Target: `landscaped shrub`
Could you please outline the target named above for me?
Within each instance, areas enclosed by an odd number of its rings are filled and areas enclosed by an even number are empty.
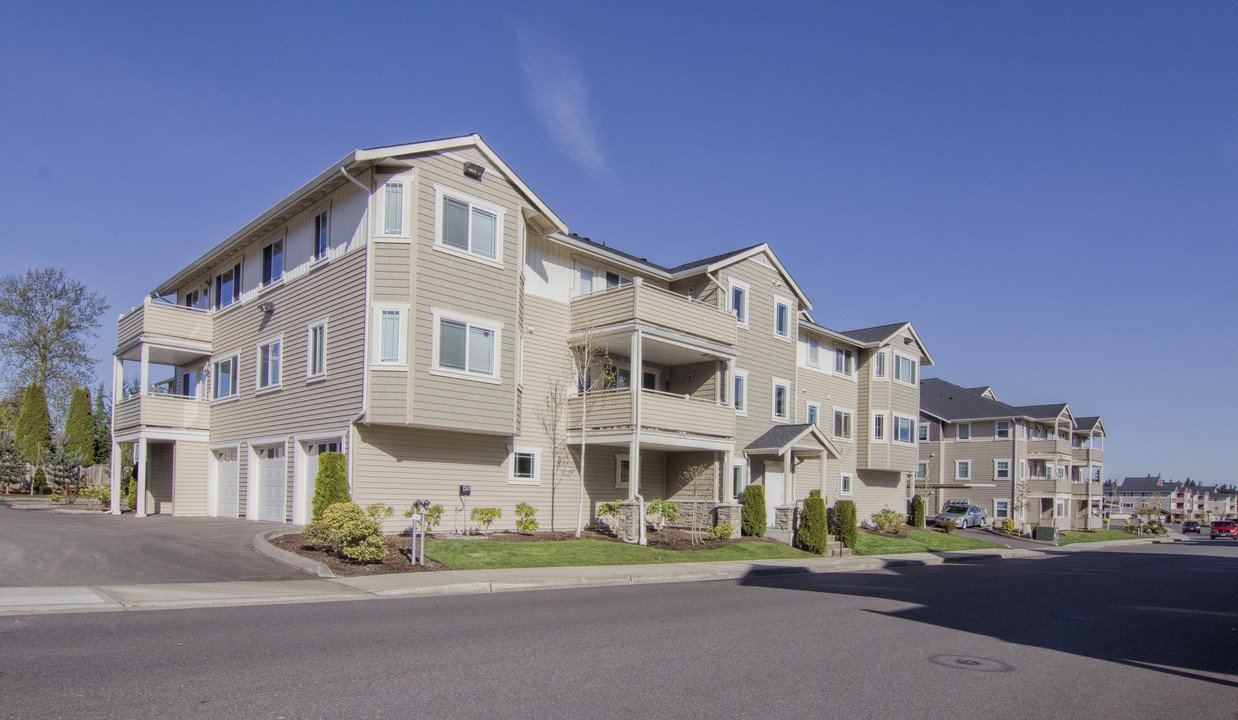
[[[90,408],[91,404],[89,389],[77,388],[73,391],[65,423],[65,430],[61,445],[66,455],[78,457],[78,465],[88,466],[94,464],[95,448],[95,430]]]
[[[805,502],[798,530],[795,536],[795,545],[805,551],[817,554],[823,554],[827,548],[828,536],[828,530],[826,524],[826,507],[823,499],[819,497],[809,497]]]
[[[125,503],[131,509],[136,509],[136,478],[131,475],[128,479],[126,488]]]
[[[896,532],[905,524],[906,520],[905,516],[889,508],[886,508],[871,516],[871,526],[878,532]]]
[[[857,515],[854,502],[849,500],[838,500],[834,506],[833,517],[834,533],[842,542],[844,547],[854,549],[858,532],[857,527]]]
[[[34,465],[38,464],[44,451],[51,449],[51,427],[46,398],[43,386],[32,384],[26,388],[18,421],[14,430],[14,439],[29,464]]]
[[[431,532],[440,524],[444,510],[444,507],[440,504],[434,504],[425,509],[423,516],[426,524],[426,531]],[[414,508],[410,506],[410,509],[404,513],[404,518],[411,518],[416,514]]]
[[[312,501],[312,520],[320,520],[325,509],[334,504],[352,502],[348,486],[346,461],[343,454],[332,452],[325,452],[318,455],[318,470],[315,479],[315,489]]]
[[[43,494],[47,492],[47,484],[44,469],[40,466],[35,471],[32,481],[32,494]]]
[[[501,518],[501,509],[496,507],[475,507],[470,512],[470,519],[479,524],[483,530],[488,530],[495,519]]]
[[[953,532],[957,527],[956,522],[952,520],[946,519],[944,520],[940,520],[938,524],[942,531],[948,534]]]
[[[364,510],[367,518],[372,521],[380,523],[384,520],[390,518],[395,510],[391,506],[384,503],[374,503],[366,506]]]
[[[531,533],[537,530],[539,526],[536,516],[537,510],[532,506],[525,502],[521,502],[516,505],[515,510],[517,516],[516,527],[520,532]]]
[[[81,496],[87,499],[92,505],[105,507],[110,505],[110,487],[103,485],[93,485],[82,488]]]
[[[810,490],[809,497],[812,498],[822,498],[821,491],[818,489]]]
[[[712,540],[721,539],[727,539],[731,537],[734,531],[733,526],[728,522],[723,522],[705,531],[707,538]]]
[[[646,524],[649,530],[660,531],[668,522],[673,523],[679,519],[679,508],[677,504],[663,499],[655,499],[648,502],[646,506]]]
[[[620,504],[624,501],[620,500],[599,503],[596,513],[598,520],[606,529],[609,532],[617,534],[619,526],[620,514]]]
[[[766,513],[764,487],[760,485],[750,485],[744,489],[741,511],[741,531],[744,536],[764,537],[766,526]]]
[[[351,501],[331,505],[323,510],[321,519],[307,524],[302,530],[303,537],[315,548],[357,563],[378,563],[387,555],[387,547],[382,536],[379,523],[366,517],[366,511]]]
[[[1014,533],[1016,529],[1015,521],[1011,518],[1003,518],[1001,524],[1001,531],[1008,533]]]
[[[923,497],[919,495],[915,495],[911,502],[910,513],[908,523],[914,527],[923,527],[925,522],[925,509]]]

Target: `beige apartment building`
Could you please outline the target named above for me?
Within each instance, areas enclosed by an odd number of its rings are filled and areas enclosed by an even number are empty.
[[[419,498],[444,505],[444,528],[464,529],[470,507],[500,507],[499,529],[513,527],[517,502],[533,504],[543,528],[574,529],[581,495],[587,525],[600,502],[625,500],[625,514],[654,498],[671,499],[711,522],[735,518],[735,500],[749,483],[765,485],[771,526],[788,526],[794,504],[819,489],[831,505],[839,498],[855,499],[862,519],[887,506],[904,512],[918,457],[916,422],[921,413],[920,368],[933,361],[909,322],[840,333],[815,322],[810,302],[768,245],[762,244],[669,268],[578,236],[476,135],[354,151],[170,277],[118,321],[113,438],[116,445],[132,443],[139,462],[137,513],[238,517],[299,524],[308,521],[318,454],[332,450],[346,454],[353,499],[362,504],[385,502],[402,511]],[[588,372],[575,371],[571,348],[594,349]],[[119,512],[119,487],[113,487],[113,512]]]
[[[924,379],[921,384],[921,421],[919,427],[919,464],[916,475],[917,489],[925,492],[927,510],[931,515],[951,500],[965,500],[983,507],[994,524],[1010,517],[1018,523],[1033,523],[1067,529],[1098,528],[1102,523],[1104,425],[1099,417],[1075,418],[1066,403],[1015,407],[999,401],[991,387],[966,388],[938,379]]]

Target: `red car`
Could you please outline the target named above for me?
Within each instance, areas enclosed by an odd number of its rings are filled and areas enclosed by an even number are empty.
[[[1210,539],[1217,539],[1218,537],[1227,538],[1238,539],[1238,522],[1231,520],[1216,520],[1211,523],[1210,528]]]

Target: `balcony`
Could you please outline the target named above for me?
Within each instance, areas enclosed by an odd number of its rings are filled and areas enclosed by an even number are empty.
[[[729,439],[735,436],[735,411],[730,405],[681,395],[642,389],[641,430],[668,434]],[[636,425],[633,415],[633,393],[628,388],[590,393],[586,421],[589,432],[610,430],[631,431]],[[569,432],[579,432],[582,428],[582,398],[578,396],[570,399],[568,417]]]
[[[1069,440],[1059,438],[1055,439],[1046,439],[1028,440],[1028,457],[1040,457],[1062,455],[1070,457],[1072,454],[1072,448]]]
[[[571,303],[571,332],[579,332],[635,322],[661,327],[673,332],[697,337],[715,343],[727,346],[735,346],[737,338],[737,323],[734,316],[711,305],[646,284],[638,277],[632,283],[574,298]]]
[[[140,338],[184,341],[209,348],[213,333],[213,316],[207,311],[147,299],[142,304],[119,318],[117,329],[117,347],[122,348]]]
[[[128,430],[135,430],[141,427],[175,429],[208,430],[210,421],[210,405],[206,401],[174,395],[159,394],[129,396],[117,402],[113,410],[114,432],[118,434]]]
[[[1089,451],[1091,455],[1090,462],[1094,464],[1099,464],[1103,463],[1103,450],[1096,448],[1089,449],[1076,447],[1072,449],[1072,462],[1075,464],[1087,464],[1089,461]]]

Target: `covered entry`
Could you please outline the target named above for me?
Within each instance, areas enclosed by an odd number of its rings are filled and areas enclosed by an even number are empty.
[[[794,506],[800,494],[796,490],[796,466],[811,458],[820,458],[819,471],[809,482],[812,486],[821,490],[824,498],[826,475],[826,458],[839,459],[838,451],[815,424],[795,424],[791,425],[775,425],[747,446],[744,450],[750,462],[750,475],[762,475],[766,493],[767,526],[774,527],[778,525],[778,509]]]

